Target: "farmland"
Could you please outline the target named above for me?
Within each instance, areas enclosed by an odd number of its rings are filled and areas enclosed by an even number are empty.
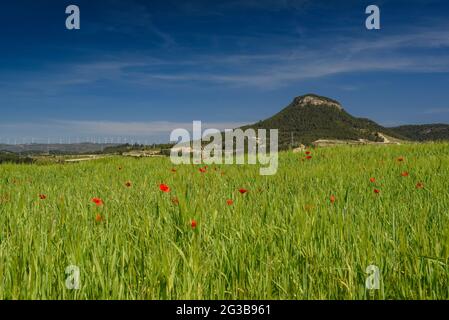
[[[284,152],[279,155],[279,169],[275,176],[260,176],[258,166],[196,165],[173,166],[169,158],[149,158],[139,159],[115,157],[70,164],[0,164],[0,299],[449,299],[449,144],[432,143],[391,146],[344,146],[312,149],[300,154]],[[378,267],[380,274],[380,287],[376,290],[366,290],[366,268],[371,265]],[[78,291],[66,288],[67,266],[76,266],[80,272],[80,285]]]

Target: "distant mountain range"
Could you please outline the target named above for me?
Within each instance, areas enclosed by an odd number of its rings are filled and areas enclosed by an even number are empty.
[[[22,144],[14,145],[0,144],[0,151],[3,151],[15,153],[29,154],[36,153],[46,153],[77,154],[81,154],[102,152],[105,148],[117,146],[117,144],[107,144],[85,143],[80,143],[76,144]]]
[[[296,97],[288,106],[270,118],[241,128],[266,129],[279,129],[279,145],[282,150],[293,143],[311,144],[319,140],[330,140],[368,142],[381,142],[406,140],[415,141],[444,140],[449,140],[449,125],[444,124],[414,125],[386,128],[369,119],[354,117],[344,110],[340,103],[332,99],[312,94]]]

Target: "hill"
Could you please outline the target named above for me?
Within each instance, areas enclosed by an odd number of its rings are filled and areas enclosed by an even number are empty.
[[[397,132],[382,126],[368,119],[354,117],[345,111],[339,102],[331,99],[313,94],[309,94],[302,96],[296,97],[291,104],[275,115],[267,119],[251,125],[243,127],[242,129],[252,128],[255,129],[279,129],[279,146],[281,150],[291,145],[293,139],[293,144],[310,144],[317,140],[323,139],[330,140],[348,140],[380,142],[384,142],[384,136],[391,137],[397,139],[407,139]]]
[[[396,133],[414,141],[428,141],[449,140],[449,124],[425,124],[423,125],[407,125],[391,128],[389,129]]]

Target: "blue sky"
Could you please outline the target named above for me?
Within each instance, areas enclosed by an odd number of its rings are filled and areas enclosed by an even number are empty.
[[[168,1],[108,0],[84,1],[16,0],[2,3],[0,17],[0,142],[52,141],[85,139],[124,138],[155,142],[168,141],[171,128],[190,127],[192,120],[202,120],[207,126],[223,129],[264,119],[288,105],[295,96],[312,93],[328,96],[341,102],[346,110],[356,116],[368,117],[384,125],[415,123],[449,122],[449,3],[444,0],[323,1],[309,0]],[[365,28],[365,8],[372,3],[381,8],[381,30],[369,31]],[[71,4],[79,5],[81,12],[81,30],[65,30],[65,7]]]

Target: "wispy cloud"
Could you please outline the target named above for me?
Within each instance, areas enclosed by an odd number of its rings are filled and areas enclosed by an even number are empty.
[[[93,83],[105,80],[139,85],[190,84],[197,82],[235,86],[244,86],[266,88],[273,88],[290,84],[294,81],[325,77],[343,73],[391,71],[402,72],[449,72],[449,56],[441,54],[440,50],[446,50],[449,46],[449,32],[446,24],[425,28],[412,28],[397,34],[387,35],[367,41],[356,37],[329,38],[321,37],[304,45],[275,48],[270,52],[249,52],[245,54],[198,54],[192,53],[186,54],[183,58],[152,56],[144,53],[105,59],[65,66],[51,66],[44,72],[37,70],[21,82],[23,88],[32,88],[43,91],[54,91],[58,88]],[[430,51],[425,55],[414,53],[414,49]]]
[[[27,137],[37,139],[42,139],[50,137],[87,137],[91,136],[100,137],[127,137],[151,139],[161,137],[167,140],[171,131],[178,128],[182,128],[192,132],[192,122],[179,122],[159,121],[137,122],[103,121],[94,121],[90,120],[82,121],[54,120],[43,123],[31,123],[27,122],[21,123],[0,123],[0,136],[7,137]],[[220,130],[236,128],[245,125],[245,123],[233,122],[202,122],[202,130],[211,129],[216,129]]]
[[[131,37],[142,34],[143,33],[147,35],[154,36],[159,39],[159,45],[163,48],[168,48],[176,45],[176,42],[172,36],[167,32],[163,30],[154,23],[154,18],[148,6],[133,0],[126,1],[126,10],[124,10],[122,1],[116,0],[109,0],[107,6],[92,25],[87,29],[93,32],[112,32],[116,34],[125,34]]]
[[[140,122],[124,122],[102,121],[58,121],[55,123],[74,130],[77,132],[84,132],[89,134],[104,135],[115,135],[146,136],[154,134],[165,133],[171,132],[173,130],[179,128],[183,128],[188,130],[192,130],[192,122],[176,122],[162,121]],[[212,128],[221,130],[228,129],[232,129],[243,125],[243,123],[233,122],[205,122],[202,124],[203,129]]]

